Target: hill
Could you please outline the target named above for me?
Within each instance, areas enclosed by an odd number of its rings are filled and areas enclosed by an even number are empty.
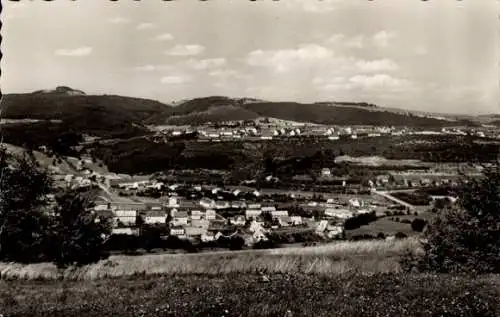
[[[62,86],[52,90],[42,90],[31,93],[21,94],[7,94],[3,96],[1,106],[2,118],[11,119],[60,120],[61,130],[66,129],[106,137],[111,132],[119,135],[122,131],[126,134],[136,134],[146,130],[141,124],[143,120],[157,113],[161,113],[168,106],[159,102],[146,99],[109,95],[87,95],[81,91]]]
[[[362,103],[349,103],[327,102],[309,103],[309,104],[293,102],[274,102],[251,99],[235,99],[217,96],[198,98],[186,101],[177,106],[165,109],[160,115],[156,114],[145,121],[149,124],[182,124],[226,121],[235,120],[252,120],[259,117],[270,117],[285,120],[323,124],[350,125],[381,125],[423,127],[438,127],[456,125],[472,124],[471,120],[456,120],[420,115],[415,115],[411,113],[380,108],[372,104]]]

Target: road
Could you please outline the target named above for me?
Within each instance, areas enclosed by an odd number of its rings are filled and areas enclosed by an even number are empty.
[[[371,191],[374,195],[378,195],[390,200],[403,206],[411,210],[414,210],[415,208],[416,207],[412,205],[393,196],[388,192],[384,191],[379,191],[375,189]]]

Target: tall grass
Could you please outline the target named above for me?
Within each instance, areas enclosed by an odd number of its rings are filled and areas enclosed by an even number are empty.
[[[263,250],[253,250],[234,252],[218,252],[194,254],[156,254],[137,256],[114,256],[95,264],[58,270],[53,264],[45,263],[24,265],[13,263],[0,263],[0,273],[2,279],[17,279],[36,280],[57,279],[80,280],[94,280],[103,278],[139,275],[200,274],[215,275],[237,273],[309,273],[342,274],[351,272],[370,273],[381,273],[400,272],[398,261],[399,257],[405,250],[418,251],[418,241],[415,237],[402,240],[388,241],[375,241],[341,242],[325,245],[301,248],[297,247]]]

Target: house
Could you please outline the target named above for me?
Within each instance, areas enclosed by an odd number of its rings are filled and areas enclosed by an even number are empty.
[[[215,201],[211,199],[205,197],[200,200],[199,205],[207,209],[210,209],[215,208]]]
[[[276,211],[276,208],[273,206],[263,206],[262,208],[261,206],[261,211],[264,212],[272,212]]]
[[[274,210],[276,211],[271,211],[271,214],[272,218],[277,218],[288,217],[288,211],[284,210]]]
[[[328,225],[328,221],[326,220],[321,220],[317,226],[316,228],[316,232],[319,233],[323,233],[326,229]]]
[[[260,222],[260,221],[253,220],[250,225],[249,230],[251,232],[256,232],[260,231],[265,232],[265,230],[263,226],[264,224],[264,222]]]
[[[207,232],[207,233],[202,234],[201,237],[200,236],[202,242],[206,242],[213,241],[215,240],[215,236],[212,234]]]
[[[281,216],[283,217],[279,217],[278,219],[280,226],[290,226],[292,223],[291,219],[289,218],[291,217],[285,216]]]
[[[94,208],[95,211],[110,210],[111,208],[111,204],[109,203],[102,203],[100,204],[96,204],[96,206]]]
[[[301,216],[292,216],[291,215],[290,220],[292,224],[292,225],[296,226],[304,224],[303,223],[303,221]]]
[[[194,237],[198,236],[200,237],[206,233],[207,231],[207,229],[206,228],[194,227],[189,226],[184,228],[185,231],[185,235],[189,237]]]
[[[191,222],[191,226],[193,227],[208,228],[210,225],[210,221],[203,219],[199,220],[192,220]]]
[[[139,230],[136,228],[113,228],[111,232],[112,235],[139,235]]]
[[[170,230],[170,235],[175,236],[181,236],[185,234],[185,231],[183,227],[171,227]]]
[[[345,219],[351,218],[353,216],[353,212],[347,209],[327,208],[325,211],[325,216],[330,217]]]
[[[228,203],[230,202],[224,201],[217,201],[215,204],[215,208],[218,209],[226,209],[231,207],[232,206]]]
[[[179,207],[179,205],[180,205],[177,197],[169,197],[168,201],[168,205],[166,206],[171,207]]]
[[[147,224],[166,224],[167,215],[166,215],[165,211],[161,210],[150,210],[145,213],[144,218],[144,222]]]
[[[252,242],[255,243],[261,241],[267,241],[268,239],[264,232],[260,231],[257,231],[252,234]]]
[[[256,218],[262,214],[262,211],[259,209],[249,209],[245,210],[245,217],[248,219]]]
[[[118,210],[114,210],[115,220],[125,225],[135,225],[136,223],[136,219],[138,215],[138,211],[136,210],[116,209]]]
[[[331,172],[329,168],[323,168],[321,171],[321,175],[324,176],[330,176],[331,174]]]
[[[194,220],[200,220],[204,214],[202,211],[198,210],[192,210],[191,213],[191,219]]]
[[[231,207],[237,209],[241,209],[246,208],[246,203],[243,201],[234,201],[236,202],[232,202]]]
[[[174,213],[172,221],[173,226],[177,226],[186,225],[188,224],[188,213],[185,211],[178,211]]]
[[[252,193],[255,197],[259,197],[260,196],[260,192],[258,190],[254,190]]]
[[[111,209],[114,210],[119,210],[117,209],[126,210],[144,211],[148,210],[148,206],[146,204],[142,203],[129,202],[125,203],[117,202],[112,202],[111,205]]]
[[[353,207],[358,208],[362,207],[364,205],[363,202],[355,198],[349,200],[349,204]]]
[[[216,214],[215,210],[211,209],[207,209],[205,215],[205,219],[208,220],[215,220],[216,218]]]
[[[246,207],[248,207],[248,209],[261,209],[261,205],[259,204],[250,204]]]
[[[244,216],[240,215],[233,217],[230,218],[230,223],[237,226],[244,226],[246,222],[246,220]]]

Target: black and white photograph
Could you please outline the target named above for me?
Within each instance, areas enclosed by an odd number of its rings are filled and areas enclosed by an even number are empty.
[[[144,0],[2,1],[0,101],[0,316],[40,316],[319,317],[500,316],[500,13],[497,0]]]

